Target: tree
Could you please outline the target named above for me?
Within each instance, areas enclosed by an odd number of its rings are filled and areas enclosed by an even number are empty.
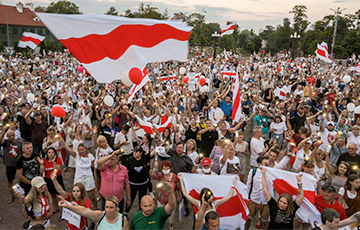
[[[218,43],[220,48],[222,49],[226,49],[228,51],[237,49],[236,48],[236,42],[233,36],[231,35],[224,35],[226,36],[221,36],[219,39],[219,43]]]
[[[294,15],[293,19],[294,21],[293,25],[296,32],[301,34],[302,33],[305,31],[310,23],[307,19],[308,18],[306,14],[307,10],[307,7],[303,5],[295,5],[292,10],[288,13],[293,13]]]
[[[358,54],[360,50],[360,46],[359,39],[360,41],[360,36],[359,32],[355,30],[350,30],[344,38],[342,42],[342,44],[343,50],[346,56],[347,57],[351,56],[354,53]]]
[[[46,12],[47,8],[43,6],[38,6],[34,9],[39,10],[43,12]]]
[[[190,17],[186,14],[188,13],[178,12],[173,14],[175,15],[170,19],[173,20],[181,20],[183,22],[188,22],[189,18]]]
[[[104,14],[108,15],[112,15],[117,16],[119,15],[118,12],[115,7],[111,6],[107,12]]]
[[[83,13],[79,11],[79,7],[74,3],[69,1],[59,1],[57,2],[51,2],[47,8],[46,11],[46,13],[50,13],[67,14],[81,14]]]
[[[137,11],[133,12],[132,13],[130,9],[125,10],[125,15],[122,16],[133,18],[146,18],[159,19],[159,20],[163,19],[167,20],[169,18],[168,15],[167,8],[163,14],[162,14],[157,7],[154,7],[148,4],[146,6],[142,1]]]

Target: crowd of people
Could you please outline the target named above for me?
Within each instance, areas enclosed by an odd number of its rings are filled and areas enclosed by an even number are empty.
[[[360,105],[359,76],[354,72],[350,72],[350,67],[358,62],[355,55],[345,63],[324,64],[313,56],[293,58],[285,51],[274,55],[254,54],[246,58],[233,53],[222,53],[213,58],[205,53],[190,56],[187,62],[171,61],[147,65],[150,81],[129,100],[129,88],[120,81],[100,85],[87,71],[79,72],[80,63],[68,53],[49,52],[48,56],[2,53],[0,57],[1,101],[0,116],[2,156],[6,171],[9,205],[18,197],[24,209],[23,214],[28,217],[23,228],[46,227],[51,225],[49,218],[64,207],[82,216],[78,227],[68,221],[66,229],[92,229],[96,224],[98,229],[164,229],[166,221],[169,229],[174,229],[177,205],[181,203],[184,207],[184,218],[188,217],[192,205],[198,211],[194,221],[194,229],[220,229],[221,218],[215,210],[233,196],[235,182],[240,181],[246,184],[249,195],[248,206],[249,212],[244,228],[249,229],[252,224],[262,229],[310,229],[312,224],[298,217],[296,212],[303,202],[302,175],[309,174],[316,179],[315,206],[322,216],[322,224],[318,223],[315,229],[335,229],[360,220],[360,138],[360,115],[355,108]],[[182,173],[196,173],[215,177],[219,175],[234,175],[233,185],[227,196],[217,200],[210,189],[204,187],[198,200],[189,195],[182,178]],[[266,179],[266,166],[297,173],[298,194],[295,200],[287,193],[280,194],[277,200],[272,197]],[[233,92],[235,85],[234,78],[239,78],[241,93],[241,119],[234,121]],[[54,116],[51,109],[59,105],[66,113],[64,117]],[[136,197],[140,211],[130,216]],[[111,96],[115,100],[111,106],[104,102],[105,96]],[[205,87],[199,84],[199,76],[204,76],[206,80]],[[142,126],[144,122],[154,125],[150,131]],[[164,130],[155,127],[166,123],[170,124]],[[351,75],[350,83],[342,80],[345,75]],[[64,173],[71,175],[69,181],[64,181]],[[66,182],[72,184],[71,190],[65,187]]]

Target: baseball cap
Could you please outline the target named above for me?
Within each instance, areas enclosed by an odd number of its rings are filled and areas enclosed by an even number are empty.
[[[204,158],[202,161],[202,166],[207,165],[211,165],[211,159],[209,158]]]
[[[328,123],[327,121],[327,125],[331,125],[334,126],[335,125],[333,121],[329,121]]]
[[[43,178],[44,177],[38,176],[34,177],[31,181],[31,185],[37,187],[35,188],[39,188],[42,187],[45,183],[46,185],[46,183]]]
[[[323,185],[322,190],[326,190],[332,192],[336,193],[334,192],[336,192],[335,188],[331,185],[326,185],[328,186],[324,186]]]
[[[38,111],[37,110],[34,114],[34,116],[40,115],[42,114]]]

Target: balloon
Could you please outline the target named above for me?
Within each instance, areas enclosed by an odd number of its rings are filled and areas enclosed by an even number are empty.
[[[121,75],[121,81],[122,81],[124,85],[129,86],[133,85],[132,84],[132,83],[129,77],[129,73],[128,71],[124,71]]]
[[[278,69],[278,70],[280,73],[282,69],[281,68],[280,66]]]
[[[353,111],[354,111],[356,106],[355,105],[354,103],[348,103],[347,106],[348,111],[352,112]]]
[[[107,95],[106,95],[103,100],[104,103],[108,106],[112,106],[114,102],[114,100],[111,96]]]
[[[185,74],[186,70],[184,67],[180,67],[179,71],[181,75]]]
[[[218,109],[216,110],[214,115],[216,120],[219,120],[223,118],[224,114],[222,110],[220,109]]]
[[[290,63],[290,59],[288,59],[287,62]]]
[[[141,70],[138,68],[134,67],[130,69],[129,73],[129,77],[132,82],[137,85],[139,85],[141,82],[143,78],[143,74]]]
[[[342,82],[349,83],[351,81],[351,77],[349,75],[345,75],[342,80],[344,81]]]
[[[313,68],[310,68],[310,71],[313,71]]]
[[[82,73],[84,69],[84,67],[83,66],[79,66],[78,69],[77,69],[79,73]]]
[[[303,65],[300,65],[300,68],[303,68]]]
[[[188,77],[184,77],[183,80],[184,83],[188,83],[189,78]]]
[[[30,103],[31,101],[31,103],[35,101],[35,97],[34,94],[30,93],[28,93],[26,98]]]
[[[202,87],[206,82],[205,78],[200,78],[199,83]]]
[[[354,110],[355,114],[360,114],[360,106],[357,106]]]
[[[54,106],[51,111],[51,114],[56,117],[64,117],[66,114],[65,110],[60,106]]]
[[[199,56],[200,52],[199,51],[195,54],[198,56]]]

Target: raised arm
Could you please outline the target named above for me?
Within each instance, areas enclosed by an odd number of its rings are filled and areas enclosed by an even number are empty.
[[[176,188],[171,188],[171,189],[168,193],[168,202],[165,206],[165,210],[168,215],[170,215],[175,208],[176,206],[176,199],[174,189]],[[172,187],[172,186],[169,182],[165,182],[168,186]]]
[[[181,173],[179,173],[178,176],[180,183],[182,192],[184,197],[197,207],[200,207],[200,201],[193,198],[192,196],[188,195],[188,194],[184,185]]]
[[[66,191],[64,191],[60,184],[58,182],[56,176],[56,174],[52,173],[51,175],[51,179],[53,182],[54,186],[56,190],[63,198],[67,198],[68,194]]]
[[[266,170],[265,168],[261,168],[262,172],[262,184],[263,192],[267,202],[269,202],[270,198],[271,200],[271,195],[268,189],[268,186],[266,180]]]
[[[301,180],[302,174],[298,174],[296,177],[298,186],[298,195],[296,199],[295,200],[296,204],[300,207],[302,203],[304,198],[304,194],[302,182]]]
[[[236,175],[233,180],[233,181],[229,194],[221,199],[217,200],[216,199],[213,203],[215,207],[215,211],[216,209],[216,208],[223,204],[232,198],[234,193],[235,185],[238,180],[238,178]]]

